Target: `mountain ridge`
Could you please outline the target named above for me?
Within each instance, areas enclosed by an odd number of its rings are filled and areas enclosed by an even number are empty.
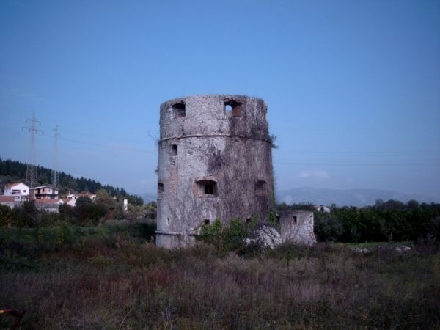
[[[308,203],[316,205],[324,205],[328,206],[335,204],[338,206],[355,206],[360,207],[375,204],[376,200],[380,199],[386,201],[391,199],[403,202],[407,202],[410,200],[415,200],[419,202],[432,203],[439,203],[440,199],[434,197],[418,194],[406,194],[390,190],[365,188],[345,189],[315,188],[306,187],[301,188],[292,188],[285,190],[281,190],[276,193],[276,197],[277,203],[295,204]]]

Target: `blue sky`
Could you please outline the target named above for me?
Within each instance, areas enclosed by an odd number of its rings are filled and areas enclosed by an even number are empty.
[[[156,139],[159,133],[159,106],[165,100],[196,94],[241,94],[264,98],[267,104],[270,131],[277,136],[278,147],[273,154],[277,189],[308,187],[347,189],[352,188],[375,188],[440,197],[440,0],[411,1],[401,0],[292,1],[242,0],[170,1],[2,0],[0,4],[0,122],[1,139],[0,158],[28,162],[31,137],[25,129],[34,111],[44,133],[36,137],[37,163],[50,168],[54,162],[54,127],[59,124],[58,169],[76,176],[82,176],[123,188],[132,193],[156,192],[157,179],[154,171],[157,165]]]

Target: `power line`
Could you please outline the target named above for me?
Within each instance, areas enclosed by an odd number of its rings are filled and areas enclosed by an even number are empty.
[[[440,166],[440,160],[436,160],[416,161],[413,162],[409,161],[386,161],[382,162],[378,161],[375,162],[369,161],[364,162],[355,160],[351,161],[341,161],[335,160],[329,161],[323,160],[319,161],[315,160],[274,160],[274,163],[279,164],[285,164],[308,165],[314,165],[337,166],[393,166],[397,167],[404,166]]]
[[[119,150],[135,152],[149,153],[156,152],[155,150],[150,150],[146,149],[136,148],[128,146],[118,146],[87,141],[83,141],[72,139],[60,137],[57,138],[60,140],[67,141],[75,143],[89,145],[107,149]],[[53,136],[47,136],[50,137],[55,137]],[[119,142],[114,142],[117,143],[121,143]]]

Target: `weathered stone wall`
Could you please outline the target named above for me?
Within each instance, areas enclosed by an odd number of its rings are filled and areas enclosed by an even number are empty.
[[[184,243],[205,223],[209,223],[219,219],[226,224],[234,217],[244,220],[254,216],[262,220],[266,218],[273,198],[274,184],[271,152],[272,142],[268,133],[268,124],[266,118],[267,107],[262,99],[235,95],[202,95],[171,100],[161,104],[158,173],[158,216],[157,245],[171,247]]]
[[[284,242],[291,242],[296,244],[305,245],[312,245],[316,243],[316,238],[314,232],[314,216],[312,211],[300,210],[279,210],[278,214],[281,227],[281,236]]]

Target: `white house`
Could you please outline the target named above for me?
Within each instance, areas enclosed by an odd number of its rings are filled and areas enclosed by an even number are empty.
[[[28,186],[22,183],[13,183],[5,185],[4,190],[4,196],[12,196],[14,197],[14,201],[18,203],[21,202],[29,200],[29,196],[30,190]]]
[[[18,206],[20,206],[22,202],[27,201],[34,200],[35,205],[37,209],[58,213],[60,201],[58,197],[58,189],[48,186],[42,186],[30,188],[26,185],[22,183],[15,183],[11,184],[7,184],[4,188],[4,195],[0,196],[0,205],[6,205],[12,208]]]
[[[315,210],[316,210],[322,213],[331,213],[331,209],[330,208],[326,206],[320,205],[318,206],[316,205],[314,206]]]

